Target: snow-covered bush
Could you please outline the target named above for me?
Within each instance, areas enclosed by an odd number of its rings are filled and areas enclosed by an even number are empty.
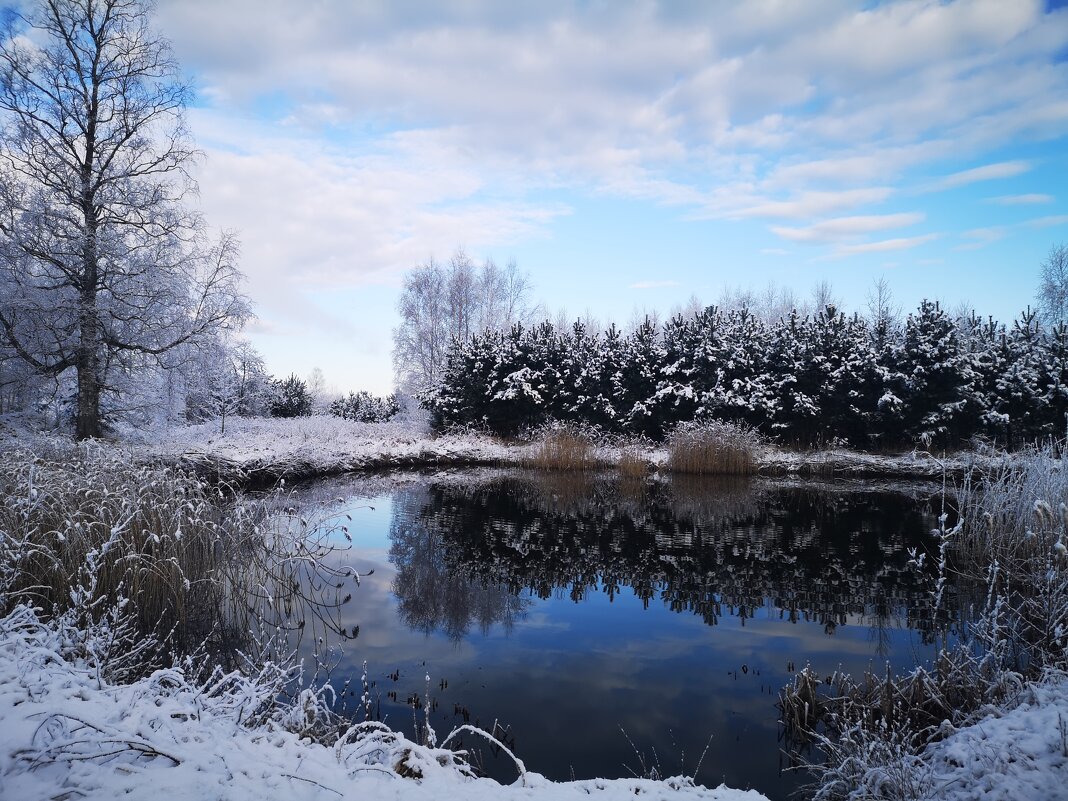
[[[287,418],[306,416],[312,414],[313,408],[313,398],[307,387],[307,383],[295,375],[291,375],[286,379],[272,381],[270,393],[271,397],[269,405],[271,416]]]
[[[329,410],[332,415],[358,422],[371,423],[386,422],[392,419],[401,410],[396,395],[390,395],[383,397],[374,396],[365,390],[358,392],[350,392],[348,396],[338,398],[331,403]]]

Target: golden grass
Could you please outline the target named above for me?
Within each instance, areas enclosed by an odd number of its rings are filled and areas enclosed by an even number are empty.
[[[583,471],[595,469],[600,465],[595,454],[595,445],[589,437],[582,433],[571,428],[560,427],[546,430],[528,463],[529,467],[542,470],[554,470]]]
[[[752,475],[756,468],[756,451],[760,441],[751,430],[727,423],[709,422],[707,423],[681,425],[668,439],[669,456],[668,469],[675,473],[733,475]]]
[[[618,469],[622,477],[626,479],[643,479],[650,473],[650,463],[643,457],[640,447],[632,446],[621,449],[618,465]]]

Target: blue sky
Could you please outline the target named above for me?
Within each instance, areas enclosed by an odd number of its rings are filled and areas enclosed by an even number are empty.
[[[199,92],[188,122],[205,156],[198,173],[201,203],[211,224],[240,231],[250,292],[260,317],[248,333],[274,373],[305,375],[317,365],[336,388],[387,391],[391,385],[390,338],[404,270],[462,247],[476,259],[517,260],[548,308],[624,323],[639,309],[667,310],[693,296],[712,304],[726,287],[790,286],[801,298],[825,278],[848,310],[862,310],[872,282],[884,276],[906,310],[928,296],[1008,319],[1033,300],[1039,266],[1051,247],[1068,239],[1068,10],[1063,4],[1009,0],[938,2],[637,2],[441,3],[317,1],[296,6],[283,0],[166,0],[156,20]]]

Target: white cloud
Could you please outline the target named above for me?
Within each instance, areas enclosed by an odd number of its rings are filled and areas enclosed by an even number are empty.
[[[208,111],[191,115],[192,129],[209,145],[197,176],[203,210],[214,226],[240,231],[243,245],[243,265],[265,326],[286,319],[343,331],[351,323],[324,315],[308,293],[325,287],[344,288],[398,282],[400,273],[432,256],[442,257],[461,244],[474,254],[537,234],[552,218],[568,212],[566,208],[487,198],[488,181],[473,166],[452,162],[429,144],[415,143],[402,135],[377,142],[377,152],[354,156],[307,138],[286,136],[251,125],[234,128]]]
[[[884,230],[909,226],[922,222],[925,218],[924,214],[916,212],[882,215],[856,216],[828,219],[804,228],[794,228],[775,226],[770,229],[782,238],[795,242],[808,243],[824,243],[851,239],[862,235]]]
[[[914,248],[938,238],[938,234],[932,233],[925,235],[909,238],[899,238],[856,244],[840,245],[836,246],[833,252],[833,256],[842,257],[869,253],[899,251]]]
[[[1043,204],[1052,202],[1056,199],[1050,194],[1031,193],[1033,194],[1006,195],[988,198],[988,202],[1000,205],[1020,205]]]
[[[1025,225],[1036,228],[1041,228],[1057,226],[1068,225],[1068,215],[1051,215],[1027,221]]]
[[[983,154],[1019,136],[1063,136],[1068,122],[1068,65],[1056,58],[1068,36],[1068,14],[1044,14],[1042,3],[981,0],[937,4],[907,0],[865,9],[831,0],[798,4],[764,3],[581,5],[561,0],[525,6],[480,1],[424,5],[326,0],[295,12],[284,0],[173,0],[160,7],[161,23],[175,41],[178,57],[196,70],[211,99],[267,113],[277,104],[277,120],[298,126],[353,126],[359,131],[407,129],[431,134],[460,161],[474,156],[510,185],[579,185],[599,191],[692,206],[703,216],[751,215],[806,219],[874,204],[903,180],[906,169]],[[947,187],[1008,174],[1004,163],[950,175]],[[789,198],[815,197],[830,187],[851,192],[832,205]]]
[[[968,230],[962,233],[961,237],[970,241],[955,247],[954,250],[961,251],[978,250],[1003,239],[1008,233],[1008,228],[1004,226],[992,226]]]
[[[880,202],[891,196],[892,190],[887,187],[871,187],[859,189],[836,191],[816,191],[802,192],[788,200],[775,200],[741,208],[731,215],[742,219],[748,217],[767,218],[808,219],[825,214]]]
[[[958,172],[945,177],[934,185],[936,189],[951,189],[982,181],[1002,179],[1016,176],[1030,170],[1032,165],[1025,161],[1007,161],[982,166]]]
[[[902,0],[866,5],[833,0],[732,0],[716,3],[577,3],[566,0],[521,5],[478,0],[436,3],[323,0],[296,8],[286,0],[169,0],[158,5],[159,28],[174,41],[176,58],[195,75],[204,105],[190,114],[194,134],[209,156],[199,176],[205,213],[212,224],[239,229],[246,246],[243,262],[266,327],[281,330],[356,324],[324,313],[308,287],[389,285],[403,269],[463,244],[475,254],[539,236],[568,209],[542,199],[571,192],[667,203],[689,220],[773,220],[787,241],[831,243],[832,256],[907,249],[937,235],[867,242],[853,239],[920,222],[882,207],[886,200],[1022,174],[1031,162],[1009,160],[956,172],[936,182],[921,178],[992,160],[1018,142],[1057,140],[1068,134],[1068,63],[1061,56],[1068,34],[1068,12],[1047,13],[1041,0]],[[1005,195],[996,202],[1012,206],[1037,195]],[[1064,224],[1054,216],[1031,222],[1036,227]]]

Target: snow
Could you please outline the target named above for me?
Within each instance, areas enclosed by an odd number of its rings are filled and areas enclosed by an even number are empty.
[[[495,438],[475,433],[432,435],[418,427],[405,422],[362,423],[331,416],[313,416],[293,418],[228,418],[225,434],[220,434],[218,422],[145,432],[132,440],[136,450],[145,455],[243,471],[249,474],[276,477],[312,476],[389,467],[444,465],[489,465],[518,463],[533,453],[531,446],[508,446]]]
[[[225,434],[220,434],[218,422],[127,434],[127,441],[141,457],[156,457],[269,478],[318,476],[386,468],[419,467],[510,466],[528,464],[538,447],[537,443],[508,442],[486,434],[474,432],[434,435],[407,422],[360,423],[328,415],[298,418],[228,418]],[[994,468],[1009,456],[966,452],[949,457],[917,452],[895,455],[868,454],[850,450],[792,451],[766,445],[756,456],[757,473],[772,475],[809,475],[844,477],[887,477],[940,479],[945,475],[961,475],[971,467]],[[607,467],[617,465],[625,453],[632,456],[635,445],[612,445],[595,448],[595,461]],[[664,468],[669,458],[666,448],[646,444],[639,448],[641,456],[655,471]]]
[[[511,799],[558,801],[635,798],[720,801],[767,801],[759,792],[697,786],[683,776],[658,782],[644,779],[594,780],[554,783],[537,774],[523,771],[511,786],[471,776],[447,749],[419,746],[377,724],[359,724],[328,746],[301,735],[317,714],[314,697],[307,695],[282,715],[248,726],[243,716],[259,702],[254,684],[231,674],[221,691],[190,682],[180,668],[164,669],[128,685],[101,684],[95,671],[66,650],[64,632],[40,621],[34,611],[20,605],[0,623],[0,798],[29,800],[49,798],[110,799],[123,796],[134,799],[261,801],[266,798],[333,799],[507,801]]]
[[[1028,687],[1025,702],[1008,711],[997,711],[970,726],[958,730],[944,740],[929,747],[923,756],[929,772],[927,781],[932,797],[949,801],[978,801],[982,799],[1041,799],[1048,801],[1068,798],[1068,678],[1062,675]]]

